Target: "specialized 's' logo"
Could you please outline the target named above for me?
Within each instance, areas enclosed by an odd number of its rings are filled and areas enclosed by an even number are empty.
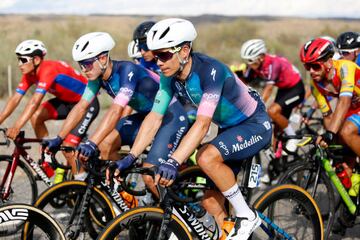
[[[213,68],[212,69],[211,74],[213,81],[215,81],[216,70]]]
[[[132,78],[134,75],[135,74],[131,71],[128,75],[128,79],[131,83]]]

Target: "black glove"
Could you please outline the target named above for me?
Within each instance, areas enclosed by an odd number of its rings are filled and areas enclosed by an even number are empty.
[[[328,144],[334,143],[333,142],[335,138],[336,134],[332,132],[327,130],[324,134],[321,135],[323,141],[327,143]]]

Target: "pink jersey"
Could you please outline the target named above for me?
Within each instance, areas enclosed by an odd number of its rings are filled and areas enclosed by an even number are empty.
[[[81,98],[87,84],[87,79],[69,65],[62,61],[58,61],[44,60],[40,65],[37,70],[36,74],[27,74],[23,75],[21,81],[18,86],[16,90],[20,94],[24,95],[29,88],[34,84],[36,84],[36,88],[35,92],[45,94],[49,92],[55,96],[59,99],[65,102],[78,102]]]
[[[267,84],[273,84],[279,88],[290,88],[296,85],[301,80],[301,76],[297,68],[290,63],[286,58],[278,56],[266,54],[263,62],[259,69],[255,71],[252,70],[250,74],[250,78],[259,77],[266,80]]]

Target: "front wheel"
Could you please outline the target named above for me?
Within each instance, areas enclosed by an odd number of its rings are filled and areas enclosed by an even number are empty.
[[[107,228],[99,235],[98,240],[104,240],[123,239],[136,240],[143,239],[154,240],[158,239],[164,211],[160,208],[152,207],[141,207],[132,209],[120,215],[107,225]],[[191,235],[188,231],[185,225],[176,216],[172,215],[171,218],[166,235],[167,236],[163,236],[163,239],[181,240],[188,240],[192,239]]]
[[[19,159],[10,188],[10,196],[4,200],[3,197],[4,189],[0,189],[1,191],[1,201],[8,204],[15,203],[33,204],[37,197],[38,191],[36,181],[34,176],[32,173],[32,169],[21,159]],[[11,156],[7,155],[0,155],[0,181],[3,181],[4,175],[7,168],[11,166],[13,160]]]
[[[65,237],[62,232],[60,227],[48,214],[36,208],[29,205],[23,204],[14,204],[10,205],[4,206],[0,208],[0,238],[5,240],[6,239],[34,239],[65,240]]]
[[[262,194],[254,203],[254,207],[271,221],[266,223],[266,220],[261,227],[269,231],[266,233],[259,228],[254,233],[252,239],[291,239],[314,240],[323,240],[324,238],[323,223],[320,211],[314,199],[303,189],[295,185],[286,184],[277,186]],[[280,228],[275,228],[273,224],[277,225]],[[285,238],[290,235],[293,238]]]

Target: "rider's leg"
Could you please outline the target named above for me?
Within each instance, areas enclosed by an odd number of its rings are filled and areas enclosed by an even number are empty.
[[[274,102],[275,103],[272,103],[268,109],[268,113],[273,122],[276,124],[283,130],[288,127],[289,123],[288,119],[283,115],[282,114],[282,108],[278,103]],[[295,133],[294,130],[293,132]],[[293,133],[292,135],[294,135]]]
[[[45,121],[51,119],[48,109],[49,108],[44,107],[44,105],[40,105],[38,109],[36,111],[32,116],[31,119],[31,123],[34,130],[35,134],[37,138],[43,138],[49,135],[49,133],[45,124]]]
[[[343,125],[339,133],[340,136],[346,144],[347,145],[355,152],[357,156],[360,156],[360,143],[359,145],[360,139],[359,130],[360,124],[359,119],[360,121],[360,116],[356,115],[352,115],[351,117],[347,119]]]

